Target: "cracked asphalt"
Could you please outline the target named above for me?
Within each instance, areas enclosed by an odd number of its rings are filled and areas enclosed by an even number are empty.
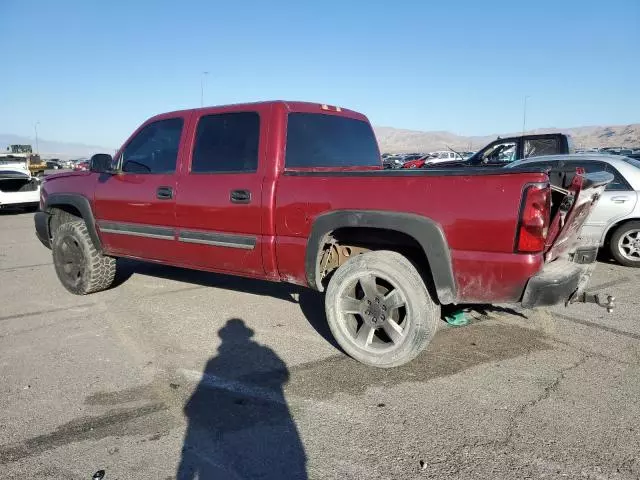
[[[70,295],[58,284],[49,253],[34,237],[32,214],[0,212],[0,479],[89,479],[97,470],[105,470],[105,480],[146,479],[308,478],[315,479],[476,479],[547,478],[640,479],[640,271],[600,261],[591,283],[592,291],[615,294],[617,307],[613,315],[591,304],[532,311],[478,307],[469,326],[453,328],[443,324],[429,349],[411,364],[392,370],[369,369],[347,358],[334,346],[325,323],[322,296],[299,288],[131,262],[121,262],[117,288],[83,298]]]

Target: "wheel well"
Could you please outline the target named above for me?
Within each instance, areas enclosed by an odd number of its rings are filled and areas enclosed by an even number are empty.
[[[63,224],[75,220],[82,219],[82,214],[77,208],[71,205],[61,204],[63,205],[56,205],[48,209],[51,216],[49,222],[49,227],[50,235],[58,229]]]
[[[603,243],[603,246],[608,246],[610,243],[611,238],[615,231],[621,226],[634,221],[640,221],[640,218],[627,218],[616,223],[611,226],[606,233]]]
[[[320,250],[317,257],[316,271],[320,272],[323,287],[326,287],[332,275],[337,269],[341,265],[354,255],[358,255],[369,251],[384,250],[396,251],[411,261],[421,275],[433,299],[437,301],[438,297],[434,291],[432,274],[426,254],[419,242],[411,236],[405,233],[390,229],[367,227],[343,227],[328,233],[320,244]]]

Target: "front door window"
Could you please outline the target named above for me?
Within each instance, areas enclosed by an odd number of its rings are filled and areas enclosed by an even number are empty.
[[[183,118],[172,118],[151,123],[147,125],[131,140],[122,153],[121,164],[122,171],[126,173],[145,174],[170,174],[175,172],[183,123]]]

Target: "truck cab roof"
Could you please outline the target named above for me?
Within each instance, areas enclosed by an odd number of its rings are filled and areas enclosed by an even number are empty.
[[[178,110],[159,114],[149,119],[147,122],[190,112],[199,112],[208,111],[217,112],[234,111],[251,110],[268,108],[273,106],[281,108],[288,112],[325,113],[352,118],[364,121],[368,121],[366,116],[356,111],[333,105],[322,103],[318,103],[298,101],[274,100],[269,100],[265,101],[240,103],[234,104],[207,106],[189,109]]]

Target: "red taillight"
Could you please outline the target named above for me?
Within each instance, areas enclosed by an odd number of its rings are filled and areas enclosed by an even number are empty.
[[[543,252],[550,222],[550,189],[548,185],[529,185],[525,190],[520,211],[520,215],[516,240],[516,251],[522,253],[528,253]]]

